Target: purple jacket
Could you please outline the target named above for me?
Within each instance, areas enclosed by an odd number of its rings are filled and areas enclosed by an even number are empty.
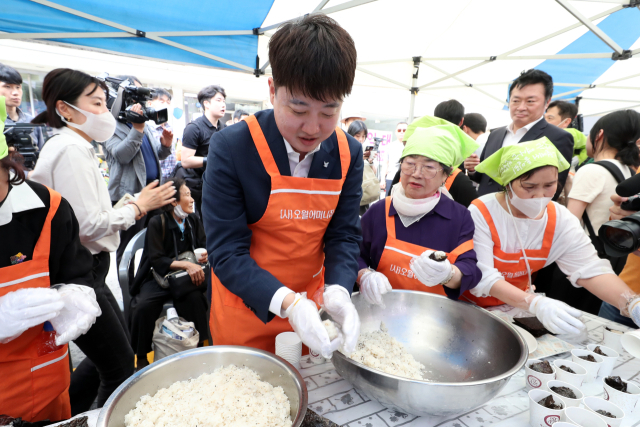
[[[435,250],[450,252],[463,243],[473,239],[475,227],[469,211],[463,206],[443,195],[434,209],[417,222],[408,227],[404,227],[392,203],[390,209],[389,216],[395,216],[396,238],[400,240]],[[387,238],[385,218],[385,201],[381,200],[372,205],[370,209],[362,216],[361,221],[363,239],[360,244],[360,254],[358,261],[360,269],[369,267],[376,269],[381,258]],[[457,300],[462,293],[475,287],[480,281],[482,274],[477,265],[476,251],[472,250],[459,256],[454,265],[460,270],[463,275],[460,288],[456,290],[444,287],[445,292],[449,298]]]

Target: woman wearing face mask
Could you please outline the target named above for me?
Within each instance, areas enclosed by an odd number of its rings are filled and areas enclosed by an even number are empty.
[[[198,248],[205,248],[206,242],[202,222],[194,212],[194,200],[183,179],[178,178],[173,181],[176,188],[175,201],[165,206],[163,214],[155,216],[149,221],[141,263],[131,289],[133,297],[131,305],[132,310],[132,345],[137,356],[137,369],[148,365],[147,353],[151,351],[152,336],[156,321],[161,314],[164,303],[172,301],[179,315],[189,321],[193,322],[200,335],[200,345],[207,337],[207,304],[203,294],[206,290],[205,274],[200,265],[187,261],[176,261],[176,255]],[[186,270],[196,288],[178,299],[172,297],[171,290],[160,287],[151,271],[152,268],[162,278],[173,270]],[[197,262],[207,263],[207,252]]]
[[[473,202],[469,209],[475,223],[474,245],[483,279],[465,297],[483,307],[507,304],[528,311],[536,316],[550,332],[558,334],[578,334],[585,327],[579,318],[583,313],[560,301],[535,294],[530,286],[532,274],[555,261],[574,286],[583,287],[601,299],[619,308],[622,314],[633,318],[637,325],[640,321],[640,297],[635,296],[623,281],[614,274],[608,261],[600,259],[576,217],[565,208],[551,200],[556,191],[558,174],[570,166],[547,137],[536,140],[502,148],[476,167],[478,171],[485,173],[505,187],[505,192],[485,195]]]
[[[481,277],[473,247],[474,224],[467,209],[443,193],[444,183],[455,168],[479,146],[458,127],[432,117],[424,117],[420,119],[421,127],[410,125],[407,131],[409,136],[400,161],[400,183],[394,186],[390,197],[373,205],[361,218],[363,239],[360,245],[359,270],[358,281],[362,294],[369,303],[382,304],[384,294],[394,289],[414,290],[445,295],[455,300],[464,292],[476,286]],[[433,260],[434,251],[442,251],[447,257],[442,260]]]
[[[110,263],[109,252],[115,251],[119,244],[119,231],[127,229],[148,212],[172,201],[174,191],[170,183],[159,187],[154,183],[143,189],[135,202],[118,209],[113,209],[107,188],[99,171],[96,155],[90,141],[104,142],[113,135],[116,124],[115,119],[106,106],[107,88],[103,82],[80,71],[69,69],[54,69],[44,78],[42,94],[47,110],[34,119],[32,123],[46,123],[57,131],[56,135],[49,139],[43,148],[30,179],[45,185],[60,193],[70,204],[78,220],[80,241],[93,255],[93,286],[102,312],[108,311],[122,323],[117,326],[103,320],[108,318],[102,315],[87,335],[96,337],[84,352],[89,357],[73,372],[71,390],[73,413],[88,409],[95,398],[96,392],[83,384],[94,384],[99,375],[100,388],[97,392],[99,405],[103,404],[116,387],[133,372],[133,355],[128,343],[127,331],[124,319],[116,301],[105,283]]]

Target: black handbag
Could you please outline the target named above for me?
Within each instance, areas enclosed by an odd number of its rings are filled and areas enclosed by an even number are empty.
[[[163,277],[152,269],[153,276],[160,287],[167,289],[168,288],[171,294],[172,298],[179,300],[188,294],[195,291],[206,292],[207,286],[207,282],[209,278],[208,272],[210,271],[208,262],[205,264],[199,264],[205,273],[205,281],[198,286],[193,283],[190,276],[186,270],[177,270],[169,273]],[[171,233],[173,241],[174,251],[175,256],[174,260],[191,262],[195,264],[198,264],[195,254],[195,249],[193,246],[194,239],[193,228],[189,223],[189,230],[191,238],[191,244],[192,250],[178,254],[175,234]],[[163,213],[161,217],[163,233],[163,242],[165,235],[165,214]],[[188,216],[184,221],[188,221]]]

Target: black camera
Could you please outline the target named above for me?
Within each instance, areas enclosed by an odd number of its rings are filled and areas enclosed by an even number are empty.
[[[152,100],[155,90],[143,87],[138,87],[128,80],[109,77],[103,77],[109,90],[109,98],[107,102],[107,106],[117,120],[122,122],[137,123],[143,123],[149,120],[153,120],[157,124],[161,124],[168,121],[168,112],[166,108],[158,110],[146,106],[146,102]],[[131,107],[136,104],[142,105],[142,113],[140,114],[131,111]]]
[[[365,151],[375,151],[377,152],[381,143],[383,140],[383,138],[378,137],[374,137],[374,144],[372,145],[367,145],[365,149]]]
[[[616,193],[623,197],[629,197],[628,201],[622,203],[621,208],[635,213],[621,219],[609,221],[603,224],[599,230],[598,235],[604,246],[605,251],[609,256],[616,257],[622,257],[640,249],[640,211],[640,179],[640,173],[626,180],[619,184],[616,188]]]
[[[45,126],[27,123],[16,123],[14,124],[5,124],[4,135],[6,138],[7,145],[14,148],[23,158],[25,168],[32,170],[38,158],[39,151],[32,137],[32,134],[35,129],[39,127],[43,128]]]

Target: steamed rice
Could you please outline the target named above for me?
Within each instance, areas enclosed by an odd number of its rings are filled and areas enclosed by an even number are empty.
[[[356,346],[356,350],[348,357],[371,368],[395,375],[418,380],[423,380],[423,373],[425,366],[419,362],[407,351],[403,345],[394,338],[388,334],[387,329],[382,322],[381,329],[373,332],[361,333]]]
[[[210,374],[202,374],[198,378],[177,382],[168,387],[158,390],[153,396],[143,395],[136,405],[125,417],[125,427],[238,427],[252,426],[259,427],[291,427],[290,410],[290,402],[281,387],[274,387],[261,379],[256,372],[246,367],[240,368],[232,365],[223,368],[219,368]]]
[[[329,338],[331,342],[339,336],[339,331],[335,323],[328,319],[322,322],[324,327],[327,331]]]

